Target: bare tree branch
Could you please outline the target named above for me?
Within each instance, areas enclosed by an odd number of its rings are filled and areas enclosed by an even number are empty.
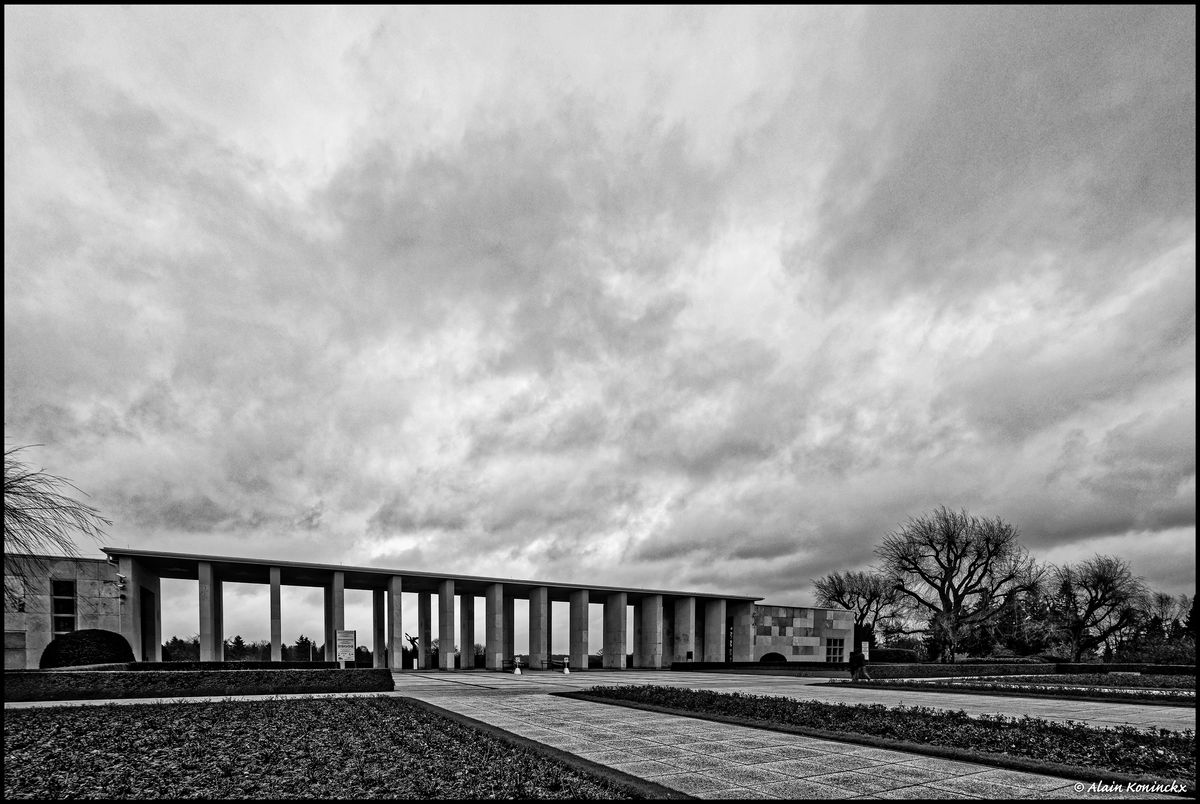
[[[4,451],[3,505],[4,521],[3,552],[5,556],[14,555],[80,557],[74,536],[81,535],[99,543],[111,521],[101,516],[98,510],[69,496],[66,487],[88,496],[66,479],[41,470],[35,471],[24,464],[17,453],[29,447],[15,447]],[[22,606],[29,575],[41,569],[37,558],[29,560],[5,562],[6,581],[4,585],[6,610],[16,611]]]

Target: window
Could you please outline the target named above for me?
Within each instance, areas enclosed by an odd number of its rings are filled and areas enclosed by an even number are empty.
[[[52,630],[55,637],[76,630],[76,582],[72,580],[51,580],[51,598]]]
[[[826,640],[826,663],[840,663],[844,661],[844,638],[830,638]]]

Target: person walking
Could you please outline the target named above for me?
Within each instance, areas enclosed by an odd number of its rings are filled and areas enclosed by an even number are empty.
[[[866,670],[866,657],[860,650],[851,651],[849,662],[852,681],[872,680]]]

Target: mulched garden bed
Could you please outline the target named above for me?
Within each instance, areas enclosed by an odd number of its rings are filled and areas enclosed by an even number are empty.
[[[875,679],[867,681],[832,680],[828,685],[848,685],[856,687],[897,689],[930,692],[996,695],[1016,697],[1050,698],[1102,702],[1191,707],[1196,706],[1195,679],[1178,676],[1149,676],[1092,674],[1087,675],[1039,676],[1020,678],[972,678],[917,680],[913,679]]]
[[[1125,727],[1099,729],[1080,723],[1061,723],[1027,717],[981,716],[924,707],[889,707],[882,704],[838,704],[781,697],[646,685],[642,686],[597,687],[581,692],[558,695],[843,741],[926,754],[1093,781],[1182,782],[1195,795],[1195,733]]]
[[[218,798],[260,799],[297,798],[463,799],[490,798],[584,799],[686,797],[600,766],[575,758],[567,763],[532,745],[445,715],[422,703],[399,698],[366,697],[159,704],[116,704],[5,710],[4,799]]]

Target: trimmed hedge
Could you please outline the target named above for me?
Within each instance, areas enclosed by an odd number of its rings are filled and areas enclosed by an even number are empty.
[[[64,634],[52,640],[44,650],[39,662],[39,668],[46,669],[95,664],[133,662],[135,658],[132,648],[124,636],[112,631],[101,629],[83,629]]]
[[[1161,675],[1181,675],[1196,676],[1196,669],[1195,665],[1171,665],[1136,663],[1077,663],[1063,662],[1056,665],[1056,669],[1058,673],[1072,674],[1079,673],[1089,674],[1094,673],[1109,673],[1132,672]]]
[[[196,696],[221,696],[390,691],[394,689],[391,671],[386,669],[356,669],[348,670],[250,670],[234,673],[210,670],[192,671],[75,671],[71,672],[45,671],[4,671],[4,698],[5,702],[145,698],[162,698]]]
[[[337,661],[317,661],[313,662],[303,661],[282,661],[276,662],[254,661],[187,661],[173,662],[137,662],[129,664],[125,669],[133,671],[186,671],[209,670],[269,670],[292,669],[340,669]]]
[[[867,666],[868,673],[875,679],[908,678],[938,678],[954,676],[1040,675],[1052,675],[1057,671],[1054,664],[1025,664],[1021,663],[1009,664],[996,663],[930,664],[877,664],[870,661]]]

